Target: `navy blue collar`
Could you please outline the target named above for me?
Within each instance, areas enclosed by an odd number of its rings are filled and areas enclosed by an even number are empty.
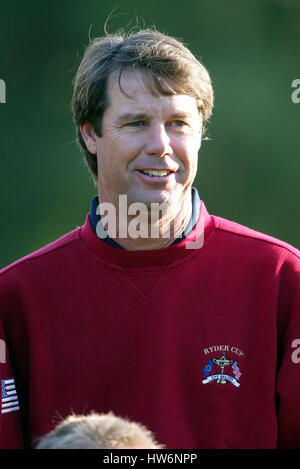
[[[97,224],[100,222],[100,229],[102,226],[102,233],[105,235],[98,238],[113,247],[120,249],[124,249],[111,238],[107,234],[104,229],[101,223],[101,217],[97,214],[97,210],[99,203],[99,199],[97,194],[92,199],[90,211],[90,223],[94,232],[98,237],[97,230],[99,233],[99,225],[96,231]],[[201,201],[198,192],[196,188],[192,187],[192,214],[188,224],[186,228],[180,236],[174,240],[174,242],[170,245],[174,245],[186,237],[192,230],[196,224],[199,218]]]

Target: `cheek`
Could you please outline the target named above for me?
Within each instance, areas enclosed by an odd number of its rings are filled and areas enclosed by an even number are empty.
[[[124,190],[123,186],[127,184],[127,174],[130,161],[130,149],[126,146],[115,142],[113,138],[100,143],[97,150],[98,172],[98,180],[100,186],[113,189],[115,191]]]
[[[174,150],[186,167],[188,167],[192,169],[196,166],[197,166],[198,158],[198,152],[200,148],[200,145],[198,140],[192,139],[187,139],[187,140],[183,142],[179,145],[173,147]]]
[[[117,136],[111,135],[106,137],[104,140],[100,138],[98,142],[97,150],[100,160],[109,160],[112,164],[117,165],[123,166],[127,164],[137,156],[141,150],[143,146],[143,142],[137,137],[133,138],[133,137],[127,134],[122,135],[118,134]]]

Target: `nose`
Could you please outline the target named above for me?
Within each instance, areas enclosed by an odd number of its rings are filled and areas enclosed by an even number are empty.
[[[153,123],[149,130],[147,138],[146,151],[147,155],[155,155],[161,157],[168,155],[173,155],[173,150],[170,143],[170,138],[166,130],[164,125],[160,123]]]

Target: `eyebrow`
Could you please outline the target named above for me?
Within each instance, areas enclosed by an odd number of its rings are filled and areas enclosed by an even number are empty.
[[[188,112],[184,112],[183,110],[183,112],[179,111],[180,112],[176,112],[170,116],[170,119],[179,118],[179,119],[182,118],[193,118],[194,116],[194,115]]]
[[[116,122],[117,124],[121,124],[128,121],[142,120],[150,117],[145,113],[124,113],[118,118]]]
[[[150,117],[148,114],[144,113],[124,113],[118,118],[116,122],[117,124],[121,124],[128,121],[135,121],[148,119]],[[194,115],[188,112],[184,112],[178,111],[169,116],[168,119],[177,119],[188,118],[192,118],[195,116]]]

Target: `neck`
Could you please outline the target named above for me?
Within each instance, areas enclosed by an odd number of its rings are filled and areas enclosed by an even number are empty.
[[[115,229],[111,230],[109,225],[103,217],[101,219],[108,234],[116,243],[126,250],[154,250],[166,248],[172,244],[183,232],[187,226],[191,217],[192,211],[192,199],[191,191],[179,207],[170,207],[166,206],[164,210],[159,213],[149,209],[146,211],[141,211],[137,207],[137,215],[134,216],[128,213],[127,205],[123,205],[119,203],[116,209],[116,218]]]

